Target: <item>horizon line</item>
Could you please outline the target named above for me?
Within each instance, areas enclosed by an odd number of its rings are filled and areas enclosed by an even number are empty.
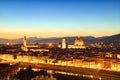
[[[17,38],[12,39],[14,38],[4,38],[0,37],[0,39],[15,40],[18,39],[23,39],[24,37],[25,36],[28,38],[36,38],[34,37],[39,38],[43,38],[41,39],[50,38],[57,38],[70,37],[78,37],[77,35],[71,36],[61,36],[63,37],[59,36],[58,37],[56,36],[55,36],[51,37],[53,36],[49,37],[43,37],[33,36],[29,36],[27,37],[27,35],[24,35],[23,37]],[[119,35],[120,33],[116,33],[118,34],[107,35],[101,36],[96,36],[90,35],[86,36],[78,36],[80,37],[92,37],[97,38],[101,37],[110,36]]]

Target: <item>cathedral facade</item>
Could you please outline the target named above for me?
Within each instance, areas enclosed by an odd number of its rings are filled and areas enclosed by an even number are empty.
[[[58,47],[63,49],[67,48],[71,48],[78,49],[76,48],[82,49],[86,48],[84,44],[84,41],[79,37],[75,39],[74,44],[71,45],[67,44],[65,38],[62,39],[62,41],[58,46]]]

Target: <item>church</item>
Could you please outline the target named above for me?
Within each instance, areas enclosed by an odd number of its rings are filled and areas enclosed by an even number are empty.
[[[59,44],[58,47],[63,49],[68,48],[79,49],[77,48],[82,49],[86,48],[84,44],[84,41],[79,37],[75,39],[74,44],[71,45],[67,44],[65,38],[62,38],[62,43]]]

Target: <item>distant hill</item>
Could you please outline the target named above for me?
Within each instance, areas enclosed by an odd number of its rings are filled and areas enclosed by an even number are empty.
[[[114,35],[100,39],[98,40],[106,44],[114,43],[115,44],[120,44],[120,34],[116,34],[118,35]]]
[[[120,43],[120,34],[116,34],[118,35],[107,36],[101,37],[96,38],[92,36],[82,36],[80,37],[84,40],[85,44],[89,44],[98,42],[102,42],[106,44],[113,43]],[[40,38],[34,37],[31,37],[27,38],[28,43],[32,43],[30,42],[37,43],[43,43],[41,44],[48,43],[60,43],[61,42],[61,38]],[[13,40],[5,39],[0,38],[0,44],[4,44],[8,42],[13,43],[22,44],[23,42],[23,38]],[[74,42],[77,37],[78,36],[74,36],[72,37],[64,37],[66,38],[66,42],[70,44],[73,44]]]
[[[40,43],[60,43],[62,38],[47,38],[45,39],[40,39],[39,41],[39,39],[33,42]],[[86,43],[90,43],[96,41],[96,38],[95,38],[91,36],[87,36],[85,37],[81,37]],[[67,43],[72,44],[73,44],[75,40],[77,37],[78,36],[73,36],[75,37],[65,37]]]
[[[11,43],[18,43],[18,44],[22,43],[23,39],[21,38],[19,39],[12,40],[6,39],[0,39],[0,44]]]
[[[4,39],[1,38],[0,40],[0,44],[10,43],[14,43],[21,44],[23,43],[23,38],[15,39],[14,40]],[[39,38],[33,37],[31,37],[27,39],[28,42],[32,42],[38,39]]]

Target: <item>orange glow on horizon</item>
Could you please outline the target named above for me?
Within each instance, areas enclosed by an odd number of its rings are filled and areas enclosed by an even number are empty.
[[[58,33],[54,32],[52,33],[32,33],[34,34],[30,33],[26,33],[28,34],[22,33],[24,34],[20,33],[22,34],[18,33],[0,33],[0,38],[8,39],[12,40],[20,38],[23,38],[26,34],[27,38],[29,37],[33,37],[44,38],[57,37],[55,38],[60,37],[66,37],[79,36],[92,36],[97,37],[106,36],[110,36],[115,34],[98,34],[100,33],[96,34],[92,34],[94,33],[89,34],[85,34],[81,32],[82,33],[71,33],[73,32],[69,33]]]

